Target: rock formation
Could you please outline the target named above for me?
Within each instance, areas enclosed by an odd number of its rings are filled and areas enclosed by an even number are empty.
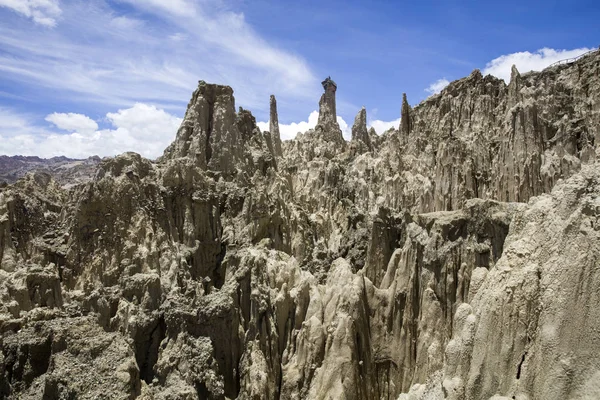
[[[367,119],[366,110],[363,106],[355,118],[354,123],[352,127],[352,142],[353,142],[362,149],[363,148],[368,151],[372,149],[371,140],[367,128]]]
[[[342,132],[337,121],[336,98],[337,84],[329,77],[322,82],[324,92],[319,102],[319,113],[318,122],[315,130],[321,134],[326,141],[332,142],[342,147],[345,143],[342,134]]]
[[[180,157],[186,157],[192,159],[197,167],[205,170],[209,169],[228,175],[233,174],[237,163],[242,159],[242,153],[243,148],[241,135],[234,122],[236,117],[235,106],[233,91],[230,87],[208,84],[201,80],[197,89],[193,94],[182,124],[177,133],[177,138],[165,152],[165,157],[175,158]]]
[[[407,100],[406,93],[403,93],[402,100],[401,114],[401,118],[400,131],[403,137],[407,137],[410,133],[412,129],[412,125],[411,114],[412,110]]]
[[[91,182],[64,188],[47,173],[32,173],[0,189],[0,398],[236,399],[554,399],[599,397],[600,289],[600,168],[596,162],[600,130],[600,54],[594,53],[575,62],[521,75],[514,68],[510,85],[476,70],[413,108],[403,98],[401,126],[380,136],[366,130],[366,111],[358,112],[351,143],[346,146],[335,120],[335,89],[326,79],[318,127],[277,148],[277,112],[272,97],[270,132],[260,132],[250,111],[235,108],[232,88],[200,82],[174,141],[156,163],[130,152],[101,162]]]
[[[283,156],[282,147],[282,143],[280,135],[279,125],[278,120],[277,105],[276,100],[274,95],[271,95],[270,100],[270,115],[269,132],[271,136],[271,140],[273,141],[274,151],[275,155],[279,157]]]
[[[91,180],[98,165],[101,161],[101,158],[97,156],[90,157],[86,159],[73,159],[65,157],[55,157],[48,159],[30,156],[12,156],[12,157],[0,155],[0,186],[3,182],[12,183],[25,176],[29,172],[43,172],[51,174],[57,182],[65,186],[72,186],[77,184],[86,183]]]

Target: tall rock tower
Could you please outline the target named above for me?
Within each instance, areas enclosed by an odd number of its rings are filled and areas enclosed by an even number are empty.
[[[326,124],[330,116],[333,118],[333,122],[336,122],[337,113],[336,112],[336,98],[337,84],[328,76],[322,83],[324,90],[324,94],[323,94],[319,103],[320,107],[319,117],[318,124]]]
[[[407,137],[410,133],[412,129],[412,122],[411,118],[412,110],[407,100],[406,93],[403,93],[401,112],[401,117],[400,130],[403,137]]]
[[[204,170],[218,171],[226,175],[232,175],[236,173],[236,166],[243,158],[243,142],[242,137],[236,125],[235,101],[232,87],[210,84],[200,80],[198,87],[194,92],[188,106],[184,119],[177,133],[176,139],[165,151],[164,157],[169,158],[187,157],[194,160],[197,166]]]
[[[277,156],[281,157],[283,153],[282,150],[282,145],[278,121],[277,104],[275,96],[271,94],[270,99],[270,115],[269,132],[273,143],[274,151]]]
[[[322,82],[324,92],[319,102],[319,114],[318,123],[315,129],[317,132],[321,132],[325,140],[339,143],[343,145],[345,144],[345,140],[343,139],[342,132],[337,122],[336,105],[336,98],[337,84],[329,77]]]
[[[356,143],[360,148],[365,147],[364,151],[365,150],[371,150],[372,146],[367,128],[367,116],[365,106],[356,115],[354,123],[352,127],[352,142]]]

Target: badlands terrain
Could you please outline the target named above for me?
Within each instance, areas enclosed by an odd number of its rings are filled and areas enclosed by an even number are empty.
[[[280,141],[276,97],[270,99],[270,131],[261,133],[250,110],[236,109],[232,88],[200,81],[174,140],[159,159],[152,162],[132,152],[92,162],[91,171],[71,166],[78,180],[49,170],[30,172],[0,188],[0,399],[521,399],[600,399],[600,165],[600,52],[594,52],[574,62],[523,75],[513,67],[510,84],[476,70],[413,108],[400,96],[401,124],[380,136],[367,127],[366,110],[359,110],[347,143],[336,121],[336,83],[325,79],[318,126],[289,141]]]

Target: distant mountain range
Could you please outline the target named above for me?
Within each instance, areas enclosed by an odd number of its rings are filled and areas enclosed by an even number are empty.
[[[46,159],[35,156],[12,156],[0,155],[0,182],[13,183],[29,172],[40,171],[46,172],[52,175],[57,182],[64,186],[68,186],[89,181],[93,176],[98,165],[102,159],[97,156],[90,157],[86,159],[73,159],[62,156]]]

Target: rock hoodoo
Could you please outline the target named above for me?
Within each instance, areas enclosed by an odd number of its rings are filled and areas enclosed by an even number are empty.
[[[272,107],[274,114],[273,132],[263,135],[256,124],[256,120],[250,111],[240,108],[236,114],[232,87],[211,84],[201,81],[192,96],[183,121],[177,133],[175,140],[165,151],[162,160],[186,159],[201,170],[216,174],[230,180],[240,172],[253,173],[254,170],[276,165],[275,160],[280,144],[275,98],[273,98]]]
[[[345,144],[342,134],[342,132],[337,121],[336,102],[336,98],[337,84],[329,77],[322,82],[324,92],[319,102],[319,113],[318,122],[315,130],[321,134],[325,139],[325,140],[343,145]]]
[[[276,99],[274,95],[270,95],[270,112],[269,133],[270,133],[276,155],[279,157],[283,156],[282,149],[282,144],[281,140],[278,120],[277,105]]]
[[[366,110],[363,106],[355,118],[354,123],[352,127],[352,141],[357,143],[368,151],[372,149],[371,142],[367,128],[367,119]]]
[[[412,129],[411,112],[412,111],[407,99],[406,93],[403,93],[402,97],[401,116],[400,130],[402,135],[406,137],[409,135]]]
[[[403,95],[401,126],[380,136],[366,130],[366,110],[360,110],[354,123],[352,141],[346,146],[335,118],[335,83],[325,80],[318,126],[279,147],[276,102],[271,98],[270,132],[260,132],[250,111],[235,108],[232,88],[200,82],[173,142],[155,163],[131,152],[102,160],[90,180],[67,188],[45,173],[29,173],[14,183],[0,186],[0,398],[15,399],[331,399],[590,399],[600,397],[600,297],[600,167],[596,162],[600,132],[600,54],[595,52],[572,63],[520,75],[514,68],[510,84],[476,71],[412,108]]]
[[[220,86],[200,81],[197,89],[193,94],[189,104],[182,124],[177,133],[177,138],[165,152],[165,157],[175,158],[184,157],[194,160],[195,165],[205,170],[210,169],[220,171],[224,173],[233,173],[234,164],[240,160],[243,147],[240,134],[235,124],[236,113],[233,91],[229,86]]]

